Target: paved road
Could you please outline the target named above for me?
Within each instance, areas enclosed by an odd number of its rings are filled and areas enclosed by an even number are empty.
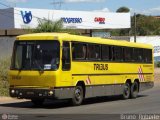
[[[120,118],[120,114],[127,114],[125,113],[134,114],[159,114],[160,116],[160,86],[157,86],[149,90],[143,92],[139,94],[138,98],[134,99],[122,100],[119,96],[113,97],[105,97],[88,99],[84,101],[83,105],[74,107],[68,104],[67,101],[54,101],[56,102],[50,101],[46,101],[44,105],[41,107],[35,107],[30,101],[22,100],[8,100],[0,103],[0,114],[4,113],[15,114],[23,114],[23,118],[24,117],[30,114],[35,114],[39,117],[44,118],[42,117],[46,117],[45,114],[51,114],[49,115],[57,114],[92,114],[93,119],[97,119],[94,115],[101,114],[119,114],[118,118],[119,116]],[[113,119],[115,116],[110,115],[112,117],[108,117]],[[81,119],[83,119],[83,115],[82,115]]]

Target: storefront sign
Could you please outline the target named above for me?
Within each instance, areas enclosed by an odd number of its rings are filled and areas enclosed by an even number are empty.
[[[101,17],[95,17],[94,21],[97,22],[99,22],[99,24],[105,24],[105,18]]]
[[[63,22],[68,24],[73,23],[82,23],[82,18],[73,18],[67,17],[63,17],[61,18]]]

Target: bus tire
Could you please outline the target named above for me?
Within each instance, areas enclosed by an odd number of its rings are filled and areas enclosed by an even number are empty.
[[[129,82],[126,82],[124,85],[123,94],[122,95],[123,99],[126,99],[130,98],[130,86]]]
[[[136,98],[138,96],[139,88],[138,82],[135,81],[132,85],[131,88],[131,98]]]
[[[84,97],[83,93],[84,94],[82,86],[78,86],[80,85],[76,86],[75,88],[71,102],[72,102],[72,105],[76,106],[81,105],[82,101],[83,102]]]
[[[32,103],[36,106],[42,106],[44,102],[44,99],[31,99]]]

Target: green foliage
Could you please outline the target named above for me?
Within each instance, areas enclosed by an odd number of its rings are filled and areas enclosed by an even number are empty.
[[[155,63],[156,65],[156,67],[160,68],[160,61]]]
[[[138,14],[137,16],[136,14],[137,28],[137,35],[141,35],[139,36],[146,35],[160,35],[160,19],[158,19],[152,16],[147,16]],[[131,22],[132,28],[132,32],[134,28],[134,15],[132,18],[132,24]],[[133,31],[132,33],[134,33]]]
[[[152,16],[149,16],[138,14],[136,16],[137,25],[136,23],[137,28],[136,31],[138,36],[153,35],[160,35],[160,19],[158,19]],[[116,30],[112,30],[111,32],[112,34],[110,35],[115,36],[113,35],[118,36],[125,36],[132,35],[133,37],[134,33],[134,20],[135,16],[132,16],[131,19],[131,29],[126,29]]]
[[[81,34],[79,33],[78,33],[74,30],[69,29],[65,29],[63,26],[63,21],[62,20],[54,21],[49,20],[45,19],[40,19],[38,20],[38,24],[37,28],[34,29],[29,32],[37,33],[50,32],[68,33],[73,34]]]
[[[45,19],[41,20],[43,19],[39,19],[38,21],[38,25],[36,29],[35,29],[32,31],[37,33],[44,32],[61,32],[61,31],[63,28],[63,24],[61,20],[53,22],[53,21]]]
[[[149,16],[138,14],[136,16],[136,27],[137,25],[136,31],[137,35],[141,36],[150,35],[160,35],[160,19],[158,19],[152,16]],[[135,16],[132,16],[131,19],[131,27],[130,31],[129,29],[113,30],[111,32],[113,36],[123,36],[134,35],[134,26],[135,22],[134,20]],[[115,12],[130,12],[130,9],[126,7],[121,7]]]
[[[118,8],[116,12],[130,12],[130,9],[128,7],[122,6],[124,7],[120,7],[119,10]]]
[[[9,86],[8,77],[8,73],[10,65],[10,58],[5,58],[7,59],[0,60],[0,67],[1,65],[0,70],[0,96],[8,96],[9,92],[8,93]]]

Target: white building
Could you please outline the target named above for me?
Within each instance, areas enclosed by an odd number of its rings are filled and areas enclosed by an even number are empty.
[[[9,8],[7,9],[1,9],[0,12],[0,29],[16,29],[35,28],[38,24],[38,20],[41,19],[53,20],[53,21],[62,19],[64,24],[65,29],[66,28],[77,29],[115,29],[130,28],[131,24],[130,13],[113,13],[105,12],[85,11],[78,11],[58,10],[39,9],[23,8]]]

